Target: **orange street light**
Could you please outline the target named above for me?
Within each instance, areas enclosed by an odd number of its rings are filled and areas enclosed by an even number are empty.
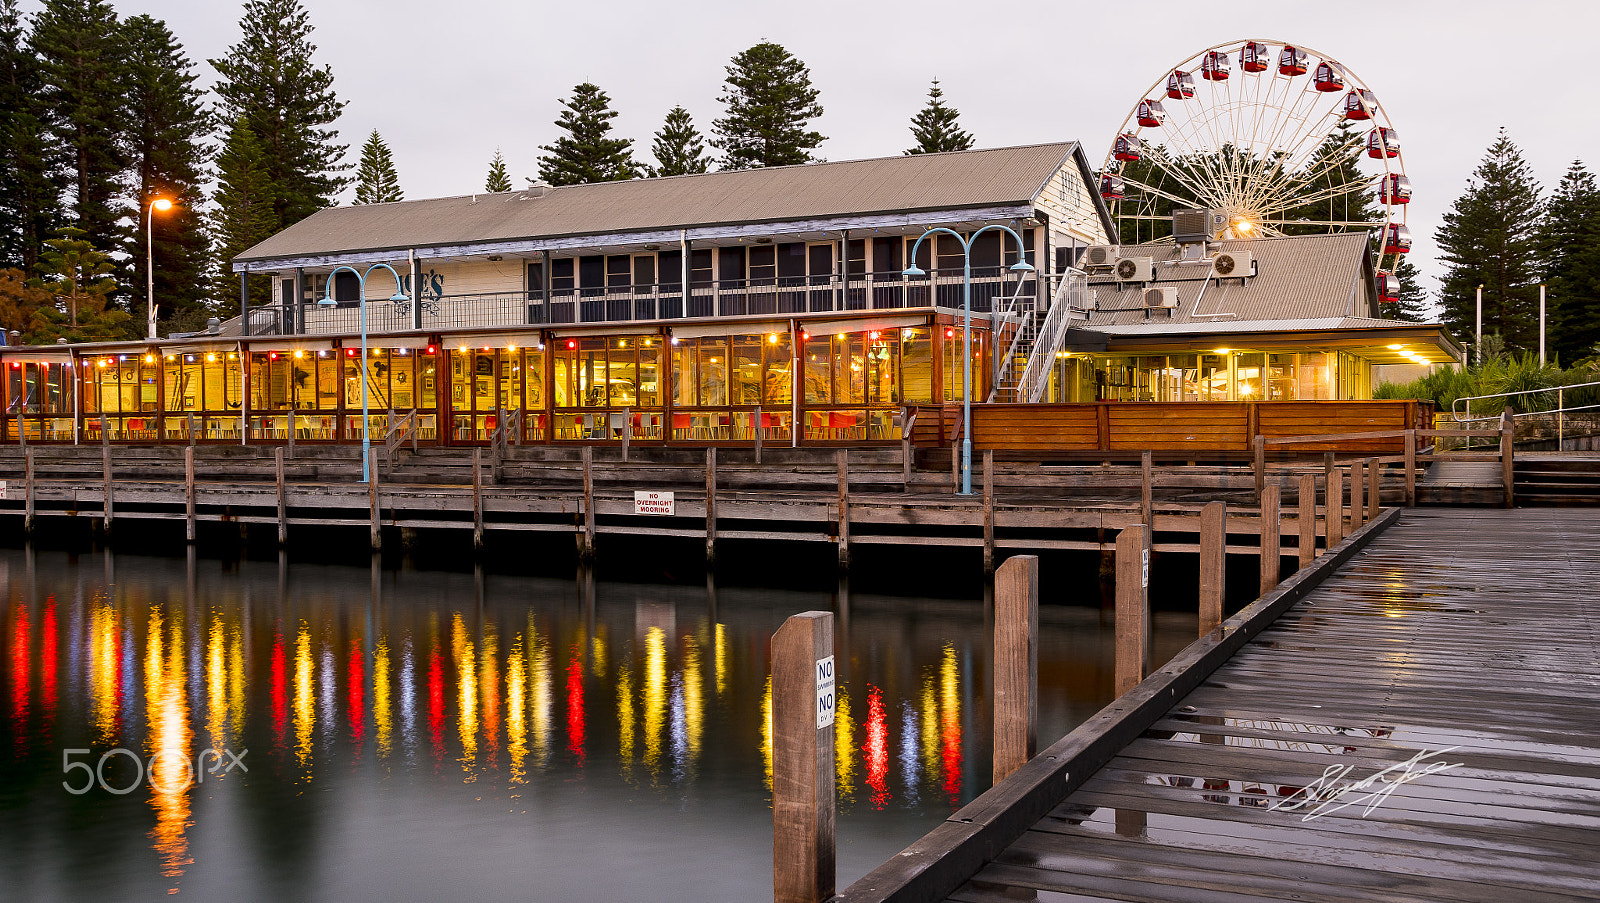
[[[166,198],[159,197],[151,200],[147,213],[147,303],[148,339],[156,339],[156,309],[153,297],[153,213],[157,210],[165,212],[173,207],[172,201]]]

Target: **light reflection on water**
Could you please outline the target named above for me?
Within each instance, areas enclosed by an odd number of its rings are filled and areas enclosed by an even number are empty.
[[[0,885],[33,899],[226,893],[233,899],[373,899],[513,895],[538,899],[761,899],[770,893],[770,637],[788,614],[835,607],[839,675],[836,741],[841,887],[925,832],[988,786],[989,660],[983,604],[761,590],[659,587],[260,562],[231,564],[106,555],[103,568],[59,554],[0,551],[9,758],[0,785]],[[1041,615],[1039,733],[1043,743],[1087,718],[1110,697],[1109,622],[1098,610],[1047,606]],[[118,746],[139,753],[151,771],[132,793],[71,795],[61,788],[61,749],[88,748],[90,764]],[[190,775],[208,748],[244,751],[248,772]],[[1182,644],[1192,617],[1157,618],[1158,662]],[[127,756],[107,762],[106,778],[121,787],[138,777]]]

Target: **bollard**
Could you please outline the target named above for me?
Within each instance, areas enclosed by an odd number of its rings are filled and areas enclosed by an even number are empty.
[[[287,512],[284,449],[281,445],[274,449],[276,490],[277,500],[277,531],[278,543],[280,547],[287,544]]]
[[[186,522],[186,542],[193,543],[196,539],[196,497],[194,453],[196,448],[192,444],[184,448],[185,492]]]
[[[716,553],[716,487],[717,483],[716,462],[716,447],[706,448],[706,464],[705,468],[706,488],[706,520],[705,531],[706,537],[705,554],[708,567],[714,565]]]
[[[832,897],[835,889],[835,765],[833,615],[829,612],[811,611],[789,617],[772,639],[773,837],[773,896],[775,903],[819,903]]]
[[[1344,533],[1344,488],[1343,473],[1336,468],[1331,474],[1327,485],[1324,517],[1327,549],[1331,549],[1343,541]]]
[[[1308,567],[1317,557],[1316,548],[1316,500],[1315,475],[1306,474],[1299,478],[1297,495],[1298,557],[1298,568]]]
[[[1199,634],[1203,636],[1217,629],[1223,620],[1226,582],[1226,505],[1219,500],[1204,505],[1200,515],[1200,551]]]
[[[1265,487],[1261,503],[1260,532],[1260,595],[1264,596],[1278,585],[1281,565],[1281,521],[1280,517],[1281,489],[1275,483]]]
[[[1121,530],[1116,541],[1116,578],[1115,627],[1116,631],[1115,690],[1119,697],[1140,683],[1148,672],[1150,627],[1148,593],[1149,558],[1150,554],[1148,526],[1141,524]]]
[[[593,471],[593,447],[585,444],[581,451],[583,478],[583,508],[584,518],[579,559],[586,563],[592,563],[595,558],[595,513]]]
[[[1036,750],[1038,625],[1038,557],[1029,555],[1009,558],[999,568],[995,578],[994,644],[994,708],[992,782],[998,783],[1032,758]]]
[[[484,544],[484,518],[482,489],[483,485],[482,474],[482,449],[475,447],[473,453],[472,489],[473,493],[473,543],[475,551],[481,552]]]
[[[850,564],[849,535],[848,449],[838,449],[836,453],[836,461],[838,481],[838,534],[837,538],[838,552],[838,568],[840,572],[848,572]]]
[[[986,448],[982,454],[983,470],[983,510],[982,515],[983,537],[983,567],[986,576],[993,575],[995,570],[994,501],[993,470],[994,466],[994,451]]]

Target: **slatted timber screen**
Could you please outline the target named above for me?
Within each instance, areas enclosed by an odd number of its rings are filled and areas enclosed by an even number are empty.
[[[1415,403],[1404,401],[1341,401],[1337,402],[1278,402],[1257,404],[1259,434],[1269,438],[1317,435],[1331,435],[1414,428]],[[1329,451],[1347,455],[1398,455],[1404,452],[1403,437],[1380,439],[1350,439],[1324,443],[1298,443],[1276,447],[1291,454],[1319,454]]]
[[[974,447],[980,449],[1036,450],[1092,450],[1098,448],[1097,413],[1094,405],[1035,405],[998,404],[973,407],[973,431]]]
[[[1248,451],[1251,443],[1251,404],[1242,402],[1179,403],[1106,403],[1109,430],[1104,447],[1114,450]]]

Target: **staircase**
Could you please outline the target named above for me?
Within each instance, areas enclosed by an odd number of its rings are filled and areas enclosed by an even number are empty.
[[[1060,280],[1047,311],[1038,310],[1035,296],[1022,296],[1021,284],[1004,309],[997,307],[996,326],[1002,313],[1016,316],[1020,322],[1007,348],[997,359],[998,370],[988,401],[1037,403],[1043,399],[1051,370],[1074,311],[1082,312],[1087,306],[1088,290],[1086,273],[1070,269]]]
[[[1522,506],[1600,507],[1600,453],[1590,452],[1518,454],[1514,464],[1515,504]]]

